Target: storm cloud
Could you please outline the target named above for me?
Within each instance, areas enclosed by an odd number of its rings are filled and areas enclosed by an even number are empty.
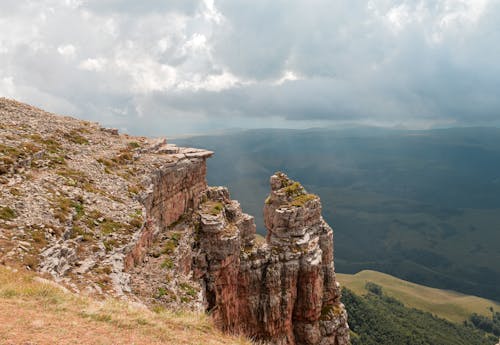
[[[500,125],[500,2],[492,0],[429,0],[415,1],[373,0],[369,1],[293,0],[203,0],[138,1],[98,0],[4,0],[0,6],[0,95],[31,103],[55,112],[68,114],[122,128],[134,133],[159,134],[176,134],[233,127],[310,127],[315,125],[362,124],[416,128],[471,125]]]

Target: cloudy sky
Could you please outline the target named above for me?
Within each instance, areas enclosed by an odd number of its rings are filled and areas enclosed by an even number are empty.
[[[0,0],[0,95],[24,101],[55,112],[97,121],[138,134],[174,135],[236,127],[273,127],[304,128],[318,126],[342,126],[356,124],[416,128],[480,125],[500,126],[500,0],[373,0],[367,1],[311,0]]]

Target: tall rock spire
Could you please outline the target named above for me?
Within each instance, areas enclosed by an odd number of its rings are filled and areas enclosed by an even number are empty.
[[[230,200],[227,191],[223,189],[209,192],[208,210],[213,210],[213,202],[224,205],[220,212],[200,212],[200,257],[202,276],[206,287],[207,305],[223,329],[243,333],[249,336],[279,345],[340,345],[349,344],[349,331],[346,311],[340,300],[340,289],[335,277],[333,258],[333,232],[321,215],[321,203],[318,196],[307,193],[300,183],[290,180],[284,173],[277,173],[270,178],[271,192],[265,203],[264,210],[265,224],[268,230],[266,241],[259,244],[254,240],[255,228],[252,217],[242,214],[238,203]]]

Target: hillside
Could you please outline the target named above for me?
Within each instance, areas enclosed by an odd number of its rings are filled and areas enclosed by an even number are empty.
[[[324,218],[336,229],[335,240],[342,244],[336,250],[336,267],[342,273],[354,273],[368,269],[386,273],[424,285],[447,289],[500,301],[500,250],[497,244],[500,240],[500,175],[500,128],[461,128],[417,131],[368,128],[346,129],[324,129],[303,130],[252,130],[178,140],[181,144],[202,146],[218,152],[209,163],[209,183],[227,185],[246,210],[255,215],[258,231],[263,232],[261,202],[265,199],[267,175],[279,168],[302,182],[312,192],[320,195],[324,204]]]
[[[242,338],[225,335],[218,331],[211,320],[204,314],[189,312],[173,313],[158,309],[155,313],[139,305],[110,298],[101,302],[65,291],[62,287],[29,273],[10,269],[0,266],[0,337],[0,344],[10,344],[67,345],[74,344],[77,338],[79,344],[90,345],[128,345],[132,344],[141,345],[165,344],[178,345],[225,345],[232,344],[251,345],[249,341]]]
[[[403,344],[412,345],[492,345],[497,341],[497,337],[463,324],[456,324],[426,312],[416,309],[407,307],[400,301],[385,294],[384,289],[372,283],[372,290],[363,296],[355,294],[347,289],[343,289],[343,299],[349,311],[352,345],[399,345]]]
[[[402,280],[386,274],[374,271],[365,270],[353,275],[347,274],[336,274],[342,285],[358,295],[364,295],[368,293],[365,283],[372,282],[382,287],[385,294],[402,302],[405,306],[418,309],[427,312],[456,323],[461,323],[469,319],[473,313],[486,316],[491,316],[491,311],[488,309],[492,307],[496,310],[500,310],[500,304],[489,300],[473,296],[461,294],[453,291],[436,289]]]
[[[103,128],[99,124],[56,115],[16,101],[0,98],[0,264],[18,271],[31,271],[62,286],[70,292],[98,300],[118,299],[150,310],[200,314],[207,312],[219,330],[232,334],[241,334],[250,339],[272,344],[349,345],[349,333],[346,312],[335,276],[333,257],[333,231],[323,218],[320,198],[280,171],[270,175],[268,197],[263,205],[268,233],[265,239],[257,238],[254,218],[243,211],[238,201],[232,199],[226,187],[209,187],[206,180],[207,159],[213,155],[211,151],[176,146],[163,139],[151,139],[121,134],[115,129]],[[10,310],[19,307],[23,314],[15,325],[21,335],[45,338],[22,320],[36,315],[38,308],[20,303],[30,301],[23,298],[5,306]],[[89,318],[113,323],[113,315],[96,315]],[[81,331],[76,327],[68,337],[75,340]],[[6,290],[6,297],[15,296],[17,291]],[[55,325],[62,320],[58,315],[53,315]],[[134,335],[143,328],[131,326]],[[77,304],[72,312],[84,307]]]

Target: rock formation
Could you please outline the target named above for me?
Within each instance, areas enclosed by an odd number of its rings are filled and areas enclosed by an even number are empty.
[[[238,202],[231,199],[226,188],[206,186],[206,160],[213,152],[167,144],[165,139],[153,140],[121,134],[117,130],[103,128],[98,124],[55,115],[15,101],[0,98],[0,260],[0,264],[35,270],[57,281],[73,291],[102,296],[113,295],[155,307],[166,307],[172,309],[203,309],[209,311],[222,329],[243,334],[276,345],[342,345],[350,342],[346,311],[341,302],[333,264],[333,233],[322,217],[319,197],[307,193],[300,184],[280,172],[271,177],[271,192],[263,207],[268,234],[265,240],[257,236],[253,217],[243,213]]]
[[[234,332],[242,332],[253,338],[284,345],[349,344],[349,335],[346,312],[340,300],[340,290],[335,278],[333,259],[333,233],[321,216],[321,205],[319,197],[307,193],[299,183],[292,181],[281,172],[271,176],[271,193],[265,203],[264,212],[268,234],[264,243],[256,243],[254,219],[242,213],[238,203],[230,200],[227,190],[222,188],[208,190],[208,200],[199,211],[199,249],[195,264],[196,276],[204,281],[207,306],[223,329]]]

